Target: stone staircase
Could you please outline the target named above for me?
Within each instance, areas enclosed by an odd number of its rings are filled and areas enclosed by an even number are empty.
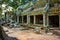
[[[60,36],[60,30],[53,30],[53,33],[56,35]]]
[[[54,34],[58,36],[60,36],[60,29],[58,28],[50,28],[50,31]]]

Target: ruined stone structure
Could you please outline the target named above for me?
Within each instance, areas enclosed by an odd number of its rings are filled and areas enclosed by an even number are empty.
[[[20,15],[20,19],[19,17],[20,21],[19,19],[20,23],[24,24],[28,24],[41,25],[45,27],[47,26],[60,27],[60,4],[58,3],[49,3],[52,1],[47,0],[49,1],[38,0],[40,1],[35,2],[37,3],[31,2],[29,3],[33,5],[29,6],[28,4],[28,7],[24,8]]]

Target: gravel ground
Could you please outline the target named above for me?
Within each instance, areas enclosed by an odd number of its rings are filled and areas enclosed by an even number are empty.
[[[36,34],[32,32],[22,31],[15,29],[8,29],[7,27],[3,27],[3,28],[5,31],[8,30],[6,33],[8,36],[5,37],[5,40],[60,40],[59,36],[54,35],[42,34]]]

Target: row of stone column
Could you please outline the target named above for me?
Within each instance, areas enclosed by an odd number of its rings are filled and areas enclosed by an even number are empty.
[[[30,24],[30,17],[31,16],[27,15],[27,24]],[[34,25],[36,22],[36,16],[34,16]],[[22,24],[23,22],[23,15],[22,17]]]
[[[49,25],[49,19],[47,14],[43,14],[43,26],[45,27]],[[27,24],[30,24],[30,17],[31,16],[27,15]],[[36,16],[34,14],[34,24],[36,24]],[[22,24],[23,22],[23,15],[22,17]]]
[[[43,25],[44,27],[49,26],[49,19],[48,14],[43,14]],[[30,24],[30,17],[31,16],[27,15],[27,24]],[[34,24],[36,24],[36,16],[34,14]],[[59,16],[59,28],[60,26],[60,14]],[[22,15],[22,17],[22,24],[24,20],[23,17]],[[17,19],[18,20],[18,16]],[[20,21],[18,21],[18,22],[19,22]]]
[[[43,26],[45,27],[49,26],[49,18],[47,14],[43,14]]]

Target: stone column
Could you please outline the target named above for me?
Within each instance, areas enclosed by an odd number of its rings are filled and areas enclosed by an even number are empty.
[[[17,16],[17,23],[19,23],[19,16]]]
[[[49,26],[49,19],[47,14],[43,14],[43,26],[45,27]]]
[[[23,22],[23,15],[22,17],[22,24]]]
[[[36,24],[36,16],[34,14],[34,24]]]
[[[49,26],[49,17],[47,13],[47,26]]]
[[[31,16],[27,15],[27,24],[30,24],[30,17]]]
[[[9,14],[7,12],[6,16],[7,20],[6,18],[7,23],[9,19]]]
[[[45,28],[46,24],[46,18],[45,20],[46,17],[45,16],[47,15],[43,14],[43,25]]]

